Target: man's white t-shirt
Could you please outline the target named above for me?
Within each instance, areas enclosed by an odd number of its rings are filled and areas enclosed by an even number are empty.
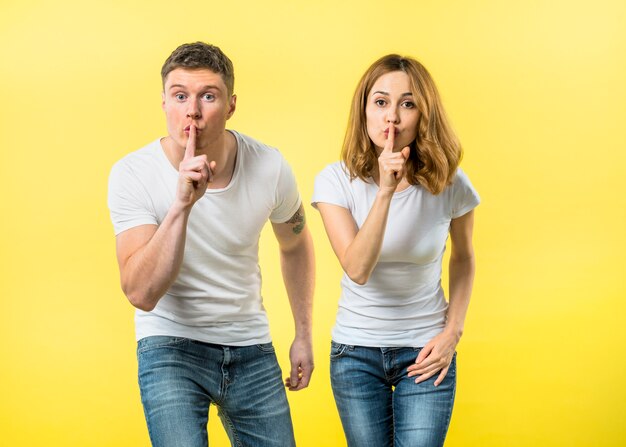
[[[147,312],[137,309],[135,315],[137,340],[148,336],[163,335],[184,337],[215,344],[242,346],[271,342],[267,318],[261,295],[261,274],[258,262],[258,242],[261,231],[266,222],[283,223],[290,219],[300,207],[301,202],[294,176],[288,164],[277,150],[231,130],[237,141],[237,155],[232,179],[226,187],[221,189],[210,189],[194,204],[189,217],[184,255],[180,272],[174,283],[151,312]],[[147,224],[160,225],[174,200],[178,179],[178,172],[166,157],[159,139],[128,155],[114,165],[110,174],[108,202],[116,236],[129,228]]]
[[[438,195],[433,195],[421,186],[412,186],[393,195],[390,206],[380,257],[367,283],[361,286],[354,282],[344,273],[341,283],[342,289],[336,321],[331,337],[335,342],[352,345],[382,347],[421,347],[444,329],[447,304],[441,284],[441,266],[451,219],[462,216],[478,205],[480,198],[465,174],[459,167],[452,183]],[[351,181],[342,163],[338,162],[326,167],[316,178],[312,203],[314,207],[320,202],[336,205],[349,210],[360,229],[370,211],[379,187],[372,181],[368,183],[356,178]]]

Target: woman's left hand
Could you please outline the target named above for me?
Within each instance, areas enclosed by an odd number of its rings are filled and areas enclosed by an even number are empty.
[[[415,363],[407,368],[409,377],[420,376],[415,380],[415,384],[425,381],[439,372],[439,375],[435,381],[434,385],[437,386],[443,381],[447,373],[455,351],[456,346],[459,341],[459,337],[449,331],[445,330],[433,338],[423,347],[416,359]]]

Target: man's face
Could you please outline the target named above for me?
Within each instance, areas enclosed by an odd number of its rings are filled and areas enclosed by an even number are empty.
[[[164,87],[162,106],[166,116],[168,134],[183,152],[189,136],[189,128],[192,123],[196,128],[196,144],[197,150],[202,150],[223,136],[226,122],[234,113],[236,100],[235,94],[229,97],[226,86],[221,75],[207,69],[198,69],[192,70],[179,68],[172,71],[167,75]]]

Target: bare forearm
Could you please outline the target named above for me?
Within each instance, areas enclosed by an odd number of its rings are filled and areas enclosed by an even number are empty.
[[[183,257],[186,237],[186,229],[189,213],[188,211],[172,208],[147,244],[136,251],[126,262],[122,272],[122,287],[130,302],[137,308],[148,311],[153,309],[175,280],[179,272]]]
[[[312,305],[314,289],[315,271],[315,263],[313,245],[311,237],[307,227],[306,226],[298,237],[302,239],[296,246],[292,247],[288,250],[281,249],[280,254],[282,274],[294,319],[295,327],[296,337],[304,337],[310,340],[312,332]]]
[[[459,258],[451,257],[449,265],[449,305],[445,330],[450,331],[455,334],[460,338],[464,329],[464,324],[470,300],[475,272],[475,262],[473,255],[463,258]]]
[[[359,284],[365,284],[369,278],[378,261],[380,254],[387,222],[392,193],[379,192],[376,197],[371,209],[364,223],[343,255],[342,262],[344,270],[353,281]]]

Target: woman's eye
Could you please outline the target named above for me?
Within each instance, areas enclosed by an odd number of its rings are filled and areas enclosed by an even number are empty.
[[[382,99],[377,99],[375,102],[376,105],[381,106],[383,106],[387,103]]]
[[[403,107],[408,108],[414,108],[415,106],[416,105],[412,102],[408,101],[403,103]]]

